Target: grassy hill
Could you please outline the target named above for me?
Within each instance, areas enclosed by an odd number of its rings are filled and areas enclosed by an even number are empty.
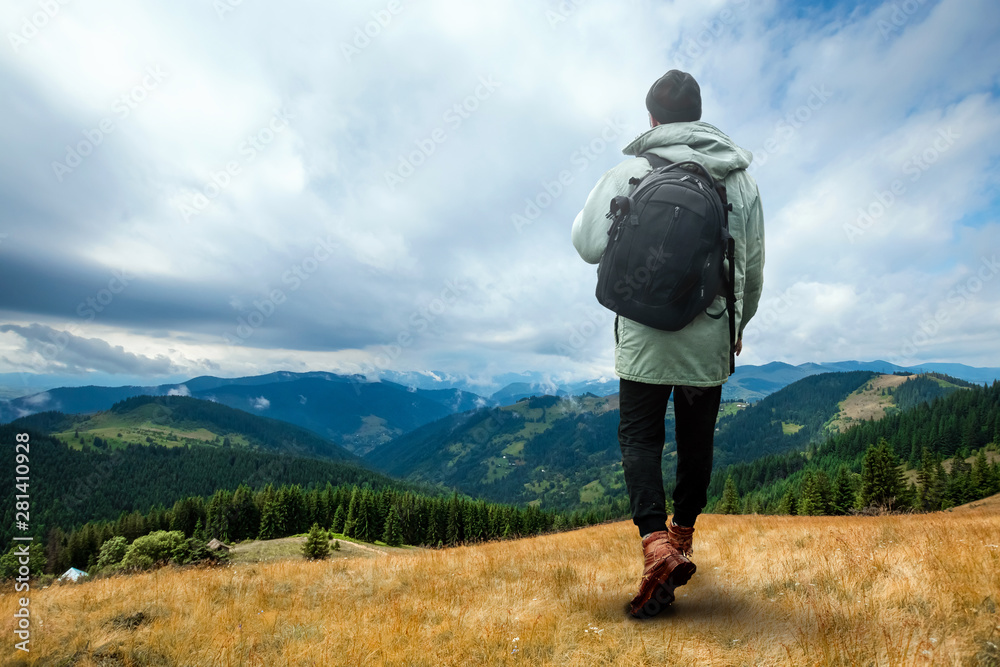
[[[671,608],[649,621],[633,621],[622,610],[634,592],[641,570],[641,551],[634,525],[622,522],[529,539],[314,562],[298,559],[201,569],[171,568],[31,591],[32,651],[20,664],[303,665],[317,664],[440,665],[645,665],[650,664],[747,665],[908,665],[997,664],[997,606],[1000,602],[1000,516],[993,510],[974,508],[960,512],[878,517],[824,517],[704,516],[699,519],[694,558],[699,569]],[[18,594],[8,587],[0,596],[0,627],[11,637]]]
[[[95,414],[65,415],[58,413],[42,413],[15,420],[10,426],[33,428],[43,431],[73,449],[104,448],[108,450],[122,449],[130,445],[191,446],[224,446],[245,447],[336,460],[360,462],[358,458],[346,450],[308,430],[277,420],[253,415],[218,403],[181,396],[137,396],[117,403],[109,410]]]

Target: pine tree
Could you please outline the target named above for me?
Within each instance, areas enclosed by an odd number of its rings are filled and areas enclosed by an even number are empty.
[[[282,526],[279,514],[279,507],[276,495],[272,495],[264,500],[264,506],[262,510],[261,515],[259,534],[259,539],[264,540],[273,539],[283,536],[282,531]]]
[[[903,477],[898,465],[898,457],[887,441],[883,438],[879,440],[878,445],[870,445],[862,462],[862,475],[860,497],[862,507],[883,506],[891,510],[897,507],[903,490]]]
[[[986,457],[985,448],[979,450],[972,468],[971,477],[971,482],[972,490],[976,498],[981,498],[991,494],[992,485],[991,482],[991,471]]]
[[[328,534],[315,522],[310,529],[307,538],[303,547],[303,553],[306,558],[313,559],[323,559],[327,557],[330,551]]]
[[[300,485],[296,484],[285,489],[284,506],[285,529],[287,535],[293,535],[302,533],[310,529],[307,503],[304,494]]]
[[[790,485],[778,504],[777,513],[783,515],[795,515],[797,502],[793,488]]]
[[[374,519],[375,511],[373,494],[370,489],[364,488],[360,494],[355,531],[355,537],[360,540],[367,542],[374,542],[378,536]]]
[[[331,533],[343,533],[344,531],[345,513],[343,505],[339,505],[336,510],[331,525]]]
[[[206,541],[205,532],[204,527],[200,518],[199,518],[196,524],[195,530],[193,532],[192,536],[195,540],[202,541]]]
[[[846,465],[841,465],[834,481],[833,497],[832,502],[832,512],[837,515],[847,515],[854,507],[854,498],[855,494],[850,475]]]
[[[356,526],[358,518],[358,513],[361,493],[358,488],[354,486],[350,499],[342,533],[348,537],[356,537]]]
[[[827,515],[832,514],[833,496],[833,488],[828,474],[823,470],[819,470],[814,477],[814,482],[816,490],[820,500],[821,515]]]
[[[726,480],[722,497],[716,507],[715,513],[720,514],[734,514],[740,511],[740,500],[735,483],[732,476],[728,476]]]
[[[253,491],[245,484],[241,484],[233,495],[232,501],[228,509],[228,516],[226,522],[229,532],[230,539],[237,541],[253,538],[260,532],[260,511],[254,500]]]
[[[457,493],[454,493],[448,507],[446,530],[446,540],[449,545],[458,545],[462,540],[461,511],[460,505]]]
[[[955,456],[952,461],[951,471],[948,477],[946,496],[949,501],[955,506],[963,504],[974,499],[970,493],[971,481],[971,467],[965,459],[964,455],[968,453],[964,446]]]
[[[815,516],[823,513],[823,503],[813,471],[807,471],[803,479],[800,489],[797,506],[797,514],[801,516]]]
[[[392,506],[389,510],[385,523],[382,539],[388,546],[399,546],[403,543],[403,539],[401,521],[396,506]]]

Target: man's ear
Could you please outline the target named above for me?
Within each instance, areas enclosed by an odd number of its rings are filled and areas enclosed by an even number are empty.
[[[649,116],[650,122],[650,127],[652,128],[661,125],[661,123],[654,118],[650,112]]]

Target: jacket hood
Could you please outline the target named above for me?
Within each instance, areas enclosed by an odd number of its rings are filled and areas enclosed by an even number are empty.
[[[623,154],[637,156],[647,152],[652,152],[672,162],[681,162],[687,160],[694,160],[702,163],[715,179],[724,179],[731,171],[747,168],[752,160],[752,153],[738,146],[725,134],[713,125],[701,121],[664,124],[654,127],[640,135],[623,149]]]

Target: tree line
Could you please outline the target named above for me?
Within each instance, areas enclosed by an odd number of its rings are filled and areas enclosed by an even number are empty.
[[[956,392],[905,412],[892,414],[878,421],[865,421],[809,450],[769,456],[750,462],[731,465],[714,472],[709,491],[709,508],[728,513],[843,514],[878,506],[888,509],[927,511],[945,509],[1000,492],[1000,462],[990,463],[986,454],[1000,443],[1000,382]],[[903,469],[917,470],[915,483],[904,484]],[[951,469],[946,471],[942,461],[953,457]],[[975,456],[970,466],[966,459]]]
[[[389,487],[377,489],[367,485],[328,485],[305,490],[299,485],[269,485],[255,491],[243,483],[235,490],[218,490],[209,498],[193,496],[176,501],[170,509],[158,505],[147,513],[125,512],[114,521],[93,521],[68,532],[57,526],[50,529],[45,540],[45,573],[60,573],[73,566],[86,571],[98,565],[104,543],[119,537],[121,544],[130,544],[147,535],[176,531],[179,539],[193,538],[195,547],[213,538],[226,542],[286,537],[305,533],[315,524],[324,531],[367,542],[381,541],[391,545],[407,544],[429,547],[442,547],[481,541],[528,536],[594,524],[610,518],[597,511],[562,513],[541,510],[534,506],[518,507],[470,499],[457,495],[433,497]]]

